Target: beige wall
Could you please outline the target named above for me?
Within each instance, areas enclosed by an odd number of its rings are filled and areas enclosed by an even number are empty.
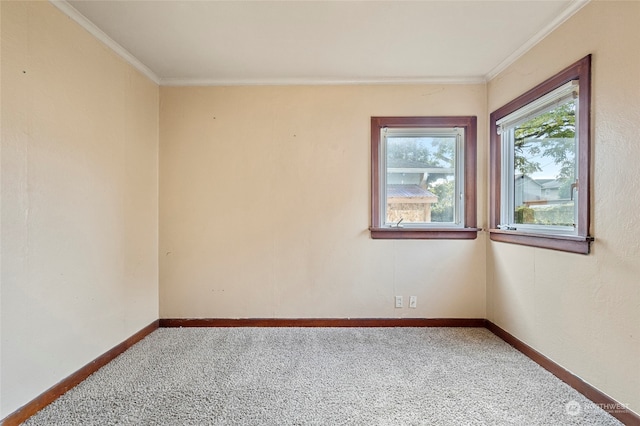
[[[141,75],[47,2],[13,2],[1,1],[2,142],[1,185],[2,190],[1,287],[1,418],[158,318],[157,257],[157,205],[158,87]]]
[[[160,133],[160,317],[485,317],[485,247],[484,234],[474,241],[386,241],[369,239],[370,171],[370,117],[389,115],[486,115],[485,85],[446,86],[346,86],[161,88]],[[394,309],[394,295],[418,296],[418,309]],[[479,119],[479,147],[485,146],[486,120]],[[480,224],[484,216],[484,191],[479,194]],[[480,166],[486,162],[481,148]],[[480,167],[479,176],[484,176],[484,168]]]
[[[564,367],[635,411],[640,412],[640,246],[637,232],[640,227],[640,184],[638,160],[640,156],[640,25],[640,2],[592,2],[488,84],[489,112],[589,53],[593,54],[593,78],[592,139],[593,155],[592,234],[596,239],[590,255],[586,256],[491,242],[488,252],[488,318]]]

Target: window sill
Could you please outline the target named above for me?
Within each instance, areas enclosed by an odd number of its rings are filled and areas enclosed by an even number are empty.
[[[371,227],[369,228],[372,239],[444,239],[469,240],[477,238],[478,228],[434,228],[430,229],[404,228],[377,228]]]
[[[535,247],[582,254],[589,254],[590,250],[590,244],[595,238],[588,236],[539,234],[497,229],[490,229],[490,240]]]

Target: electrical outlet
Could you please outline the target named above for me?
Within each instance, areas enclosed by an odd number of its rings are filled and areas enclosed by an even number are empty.
[[[410,300],[409,305],[410,308],[416,308],[417,306],[417,296],[410,296]]]
[[[401,296],[395,296],[395,307],[398,308],[402,308],[403,306],[403,297]]]

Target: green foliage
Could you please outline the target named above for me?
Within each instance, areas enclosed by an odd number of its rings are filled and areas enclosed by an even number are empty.
[[[531,224],[535,223],[535,214],[533,209],[525,205],[521,205],[516,208],[515,213],[515,218],[514,216],[515,223],[524,224]]]
[[[540,164],[530,158],[535,157],[547,157],[553,160],[555,164],[560,166],[560,171],[556,179],[573,182],[575,173],[575,104],[571,102],[563,104],[548,112],[537,116],[521,125],[515,129],[515,140],[514,144],[515,152],[514,158],[516,171],[525,174],[530,174],[541,170]]]
[[[438,202],[432,205],[431,210],[431,222],[453,222],[454,218],[454,203],[455,181],[451,180],[444,183],[436,184],[429,187],[429,190],[437,196],[438,196]]]
[[[574,207],[573,203],[566,203],[566,204],[546,206],[536,209],[535,215],[536,219],[535,224],[548,225],[574,226]]]
[[[427,138],[405,137],[388,138],[387,153],[387,160],[405,160],[417,162],[433,167],[454,167],[455,149],[455,139],[449,138]]]
[[[573,226],[574,222],[574,207],[573,203],[566,203],[564,204],[537,206],[534,208],[524,205],[518,206],[515,211],[515,223],[524,224]]]

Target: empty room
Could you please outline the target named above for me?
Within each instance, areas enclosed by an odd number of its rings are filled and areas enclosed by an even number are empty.
[[[640,239],[634,230],[640,223],[640,1],[571,0],[527,1],[152,1],[0,1],[0,178],[0,418],[3,425],[460,425],[640,425]]]

